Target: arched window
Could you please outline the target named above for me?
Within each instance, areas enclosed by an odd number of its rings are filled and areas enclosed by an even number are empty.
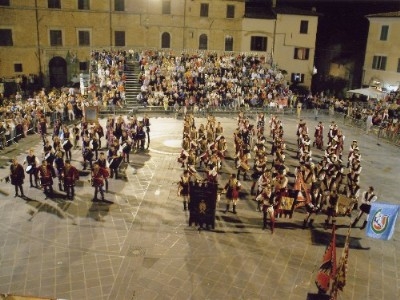
[[[170,48],[170,34],[168,32],[164,32],[163,34],[162,32],[161,41],[161,48]]]
[[[201,34],[199,38],[199,50],[207,50],[208,48],[208,38],[206,34]]]
[[[225,39],[225,51],[233,51],[233,37],[231,36],[226,36]]]

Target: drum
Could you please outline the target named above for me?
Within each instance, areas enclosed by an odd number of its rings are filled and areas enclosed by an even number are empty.
[[[250,166],[244,162],[240,162],[239,167],[244,170],[246,171],[250,170]]]
[[[32,165],[28,165],[26,168],[26,170],[25,170],[27,174],[33,174],[34,170],[34,167]]]
[[[65,151],[69,151],[72,147],[73,146],[69,139],[66,139],[63,143],[63,148]]]
[[[122,151],[125,153],[129,153],[131,150],[131,146],[127,143],[123,143],[121,147],[122,147]]]
[[[118,168],[120,164],[122,161],[122,157],[117,157],[112,159],[111,159],[109,163],[110,169],[114,169]]]
[[[89,149],[85,149],[84,154],[83,156],[85,160],[90,160],[92,159],[94,155],[92,151]]]

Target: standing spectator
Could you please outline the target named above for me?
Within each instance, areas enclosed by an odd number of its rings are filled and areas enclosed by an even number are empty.
[[[22,186],[24,182],[25,176],[24,170],[21,164],[19,164],[16,158],[14,158],[10,167],[10,174],[11,184],[15,186],[15,193],[14,197],[18,197],[18,188],[20,191],[21,197],[25,197],[23,190],[23,186]]]
[[[373,125],[373,118],[372,113],[368,113],[366,120],[366,134],[369,134]]]

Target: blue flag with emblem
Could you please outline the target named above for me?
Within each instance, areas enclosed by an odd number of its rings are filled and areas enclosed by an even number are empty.
[[[396,222],[400,206],[398,205],[386,203],[373,202],[371,205],[370,215],[369,213],[366,235],[376,239],[387,240],[391,239],[394,232]]]

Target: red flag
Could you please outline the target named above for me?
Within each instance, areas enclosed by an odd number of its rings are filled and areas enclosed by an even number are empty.
[[[331,279],[335,278],[336,274],[336,240],[335,225],[333,225],[332,232],[331,241],[326,250],[324,254],[322,263],[317,274],[315,282],[319,290],[325,293],[329,290],[330,282]]]
[[[349,247],[350,233],[351,227],[349,227],[349,228],[344,247],[338,266],[333,286],[331,293],[331,299],[336,299],[338,290],[343,291],[343,289],[346,284],[346,278],[348,265]]]

